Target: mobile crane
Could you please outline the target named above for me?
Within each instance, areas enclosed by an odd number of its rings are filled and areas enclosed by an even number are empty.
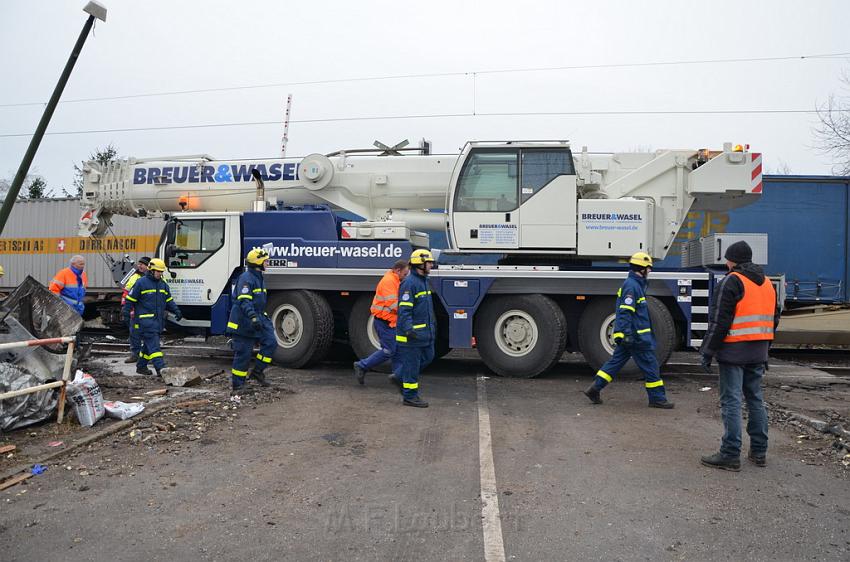
[[[613,297],[625,273],[615,262],[639,250],[663,259],[690,210],[726,210],[754,202],[761,192],[761,155],[727,142],[721,150],[661,150],[649,153],[573,153],[567,141],[467,142],[458,155],[376,153],[370,149],[310,155],[300,159],[218,160],[206,155],[84,163],[82,234],[104,237],[112,214],[166,218],[157,254],[168,262],[172,294],[184,312],[183,326],[202,328],[211,334],[223,333],[229,311],[231,287],[248,249],[263,246],[271,255],[268,265],[269,310],[280,345],[274,359],[284,366],[303,367],[323,359],[334,339],[347,338],[356,354],[362,357],[378,347],[368,309],[379,275],[396,260],[430,243],[425,230],[446,232],[450,245],[430,279],[440,303],[438,355],[475,345],[487,366],[500,375],[530,377],[550,369],[567,349],[581,351],[594,369],[612,352]],[[649,286],[649,305],[662,364],[676,347],[699,345],[707,320],[711,275],[704,271],[653,272]]]

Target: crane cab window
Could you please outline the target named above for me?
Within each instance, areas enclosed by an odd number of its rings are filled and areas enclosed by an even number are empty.
[[[460,212],[508,212],[514,210],[519,206],[517,201],[519,173],[519,150],[486,149],[471,152],[460,174],[454,210]]]
[[[522,150],[521,167],[521,194],[523,203],[557,177],[563,175],[574,175],[575,173],[571,150],[562,148],[553,150],[545,149],[526,149]]]
[[[200,265],[216,252],[224,246],[225,219],[190,219],[188,220],[177,220],[174,232],[174,241],[169,241],[170,254],[168,258],[168,267],[177,269],[182,268],[194,268]]]

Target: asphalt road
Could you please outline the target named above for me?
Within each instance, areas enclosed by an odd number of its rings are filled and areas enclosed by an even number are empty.
[[[125,440],[107,440],[22,485],[0,492],[0,559],[12,560],[482,560],[485,551],[480,493],[478,376],[486,374],[479,362],[457,359],[438,363],[421,381],[430,409],[405,408],[382,375],[370,375],[366,387],[357,386],[345,368],[334,364],[310,371],[274,371],[273,379],[295,390],[279,401],[252,407],[247,400],[231,423],[222,423],[202,440],[166,446],[129,445]],[[647,409],[642,381],[618,380],[604,391],[605,404],[593,407],[580,392],[591,380],[586,368],[563,362],[553,373],[536,380],[485,379],[503,544],[506,560],[847,560],[850,556],[850,485],[828,467],[803,464],[792,434],[772,428],[767,469],[744,463],[740,474],[702,468],[697,459],[717,449],[720,431],[715,390],[700,392],[707,379],[687,376],[666,377],[669,397],[678,404],[674,411]],[[79,466],[97,467],[81,477]]]

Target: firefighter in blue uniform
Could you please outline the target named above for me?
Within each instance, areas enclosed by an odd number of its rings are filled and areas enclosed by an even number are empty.
[[[255,248],[248,252],[246,259],[246,269],[238,278],[233,291],[233,305],[227,326],[227,333],[232,336],[232,346],[234,354],[231,372],[232,388],[234,393],[239,394],[248,378],[255,380],[263,387],[271,386],[265,379],[264,370],[272,362],[272,355],[277,346],[273,325],[265,310],[267,301],[267,291],[265,287],[263,273],[269,254],[265,249]],[[259,351],[256,355],[254,366],[249,375],[249,363],[256,343],[259,343]]]
[[[436,330],[436,321],[428,278],[435,261],[430,251],[422,249],[413,251],[410,260],[410,273],[399,286],[399,303],[396,333],[396,348],[397,358],[401,366],[401,381],[394,377],[390,379],[395,383],[401,382],[404,405],[422,408],[428,407],[428,403],[422,400],[419,394],[419,372],[433,361]]]
[[[617,295],[613,339],[616,347],[612,356],[597,373],[593,383],[584,393],[595,404],[602,404],[600,392],[613,378],[631,357],[643,374],[650,407],[669,409],[675,407],[672,402],[667,401],[663,381],[660,376],[658,361],[655,355],[655,340],[652,332],[648,305],[646,299],[647,278],[652,267],[652,258],[644,252],[637,252],[629,260],[630,270],[627,278]]]
[[[147,363],[152,362],[156,371],[159,376],[165,364],[160,346],[160,334],[164,328],[166,311],[173,313],[178,322],[182,317],[182,313],[174,302],[168,284],[161,278],[166,269],[164,260],[155,258],[150,260],[147,273],[136,281],[126,297],[123,312],[124,320],[129,323],[131,308],[133,312],[133,328],[138,332],[141,342],[141,350],[138,357],[136,373],[150,375]]]

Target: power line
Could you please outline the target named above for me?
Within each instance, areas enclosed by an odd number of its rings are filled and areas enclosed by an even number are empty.
[[[817,114],[817,110],[777,109],[764,109],[762,110],[694,110],[600,111],[542,112],[493,112],[404,115],[326,118],[291,120],[292,124],[326,123],[389,120],[433,119],[448,118],[481,117],[585,116],[697,115],[765,115],[788,114]],[[44,135],[68,135],[156,131],[251,126],[280,126],[280,120],[270,121],[240,122],[141,127],[61,131],[48,132]],[[28,137],[33,133],[10,133],[0,134],[0,138]],[[850,112],[850,109],[837,109],[836,112]]]
[[[130,99],[245,90],[284,87],[394,80],[471,76],[494,74],[544,72],[597,69],[632,68],[683,65],[727,64],[761,62],[798,61],[813,59],[839,59],[850,56],[850,52],[774,57],[765,57],[664,61],[654,61],[639,63],[620,63],[519,68],[515,69],[498,69],[379,76],[360,77],[264,84],[156,92],[101,97],[79,98],[59,101],[64,104],[122,100]],[[0,108],[7,108],[44,105],[44,102],[23,102],[17,103],[0,104]]]

